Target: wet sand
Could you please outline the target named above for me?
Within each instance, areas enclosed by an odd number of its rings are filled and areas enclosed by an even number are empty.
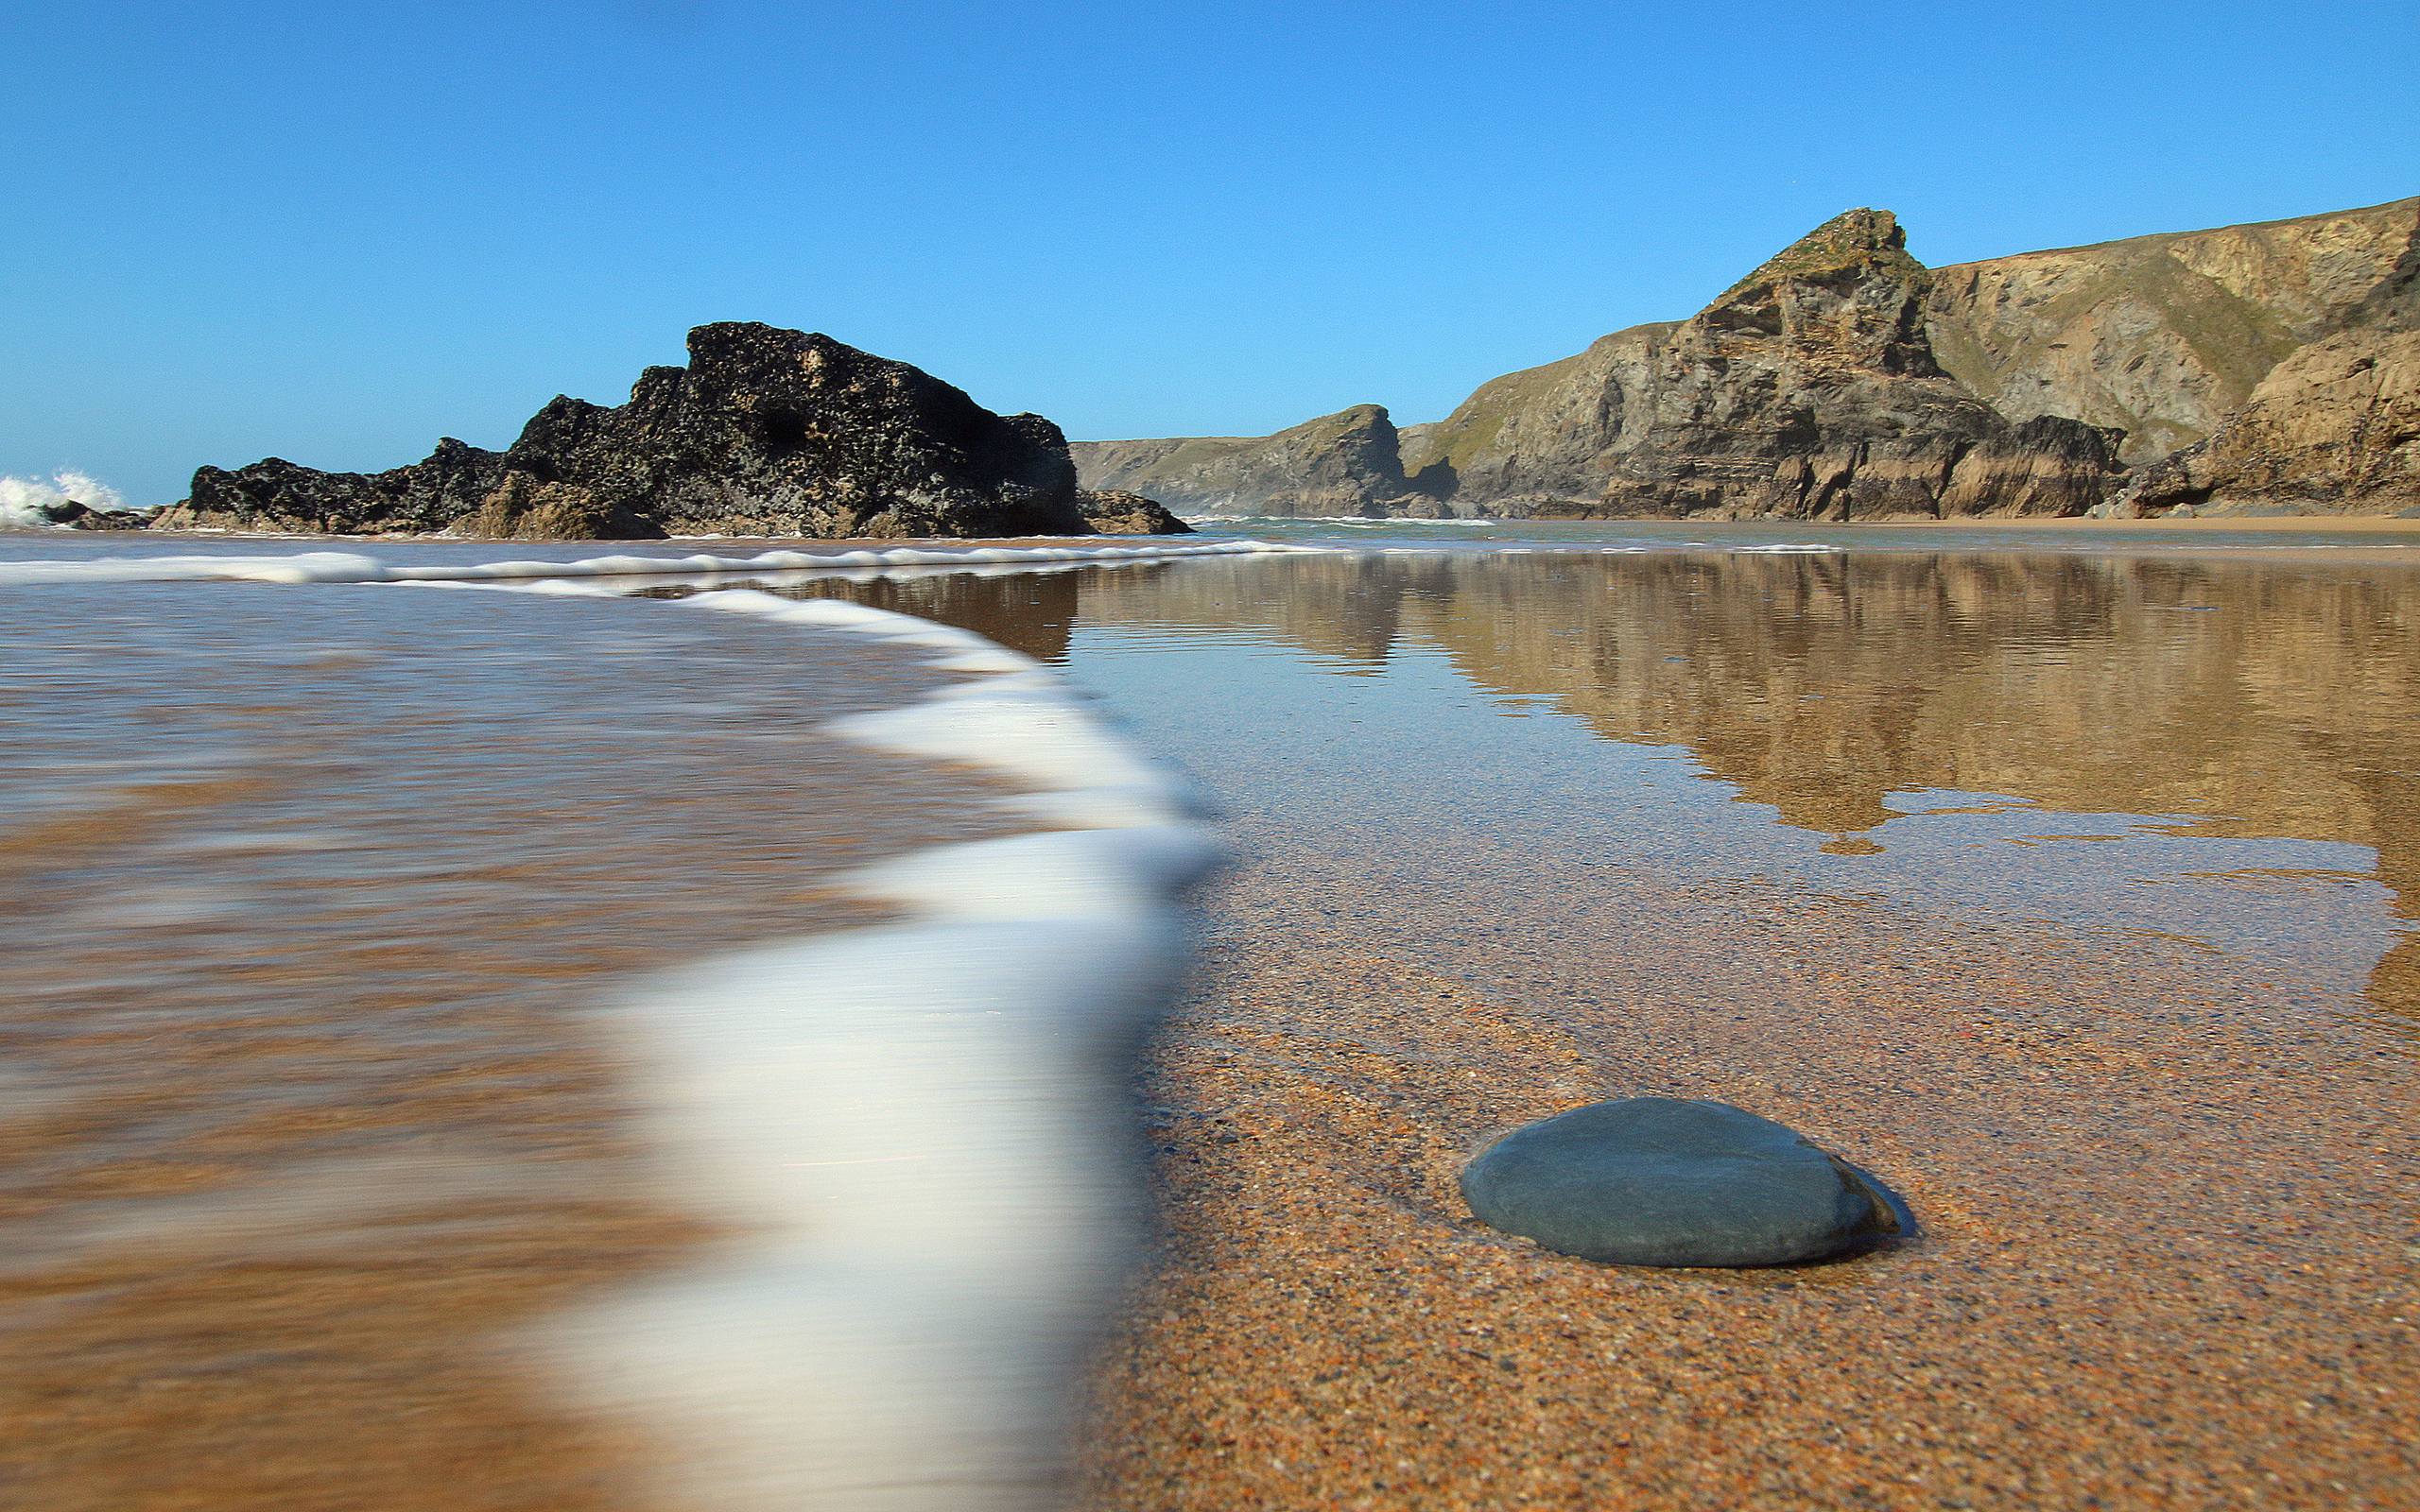
[[[2399,516],[2221,514],[2182,518],[2102,519],[2078,517],[1962,517],[1954,521],[1897,520],[1862,522],[1897,528],[1948,525],[1960,529],[2044,529],[2089,534],[2105,533],[2118,537],[2149,531],[2179,531],[2194,534],[2254,532],[2329,534],[2362,536],[2420,536],[2420,516]]]
[[[1557,885],[1557,901],[1521,900],[1520,928],[1476,945],[1439,947],[1473,899],[1439,879],[1435,918],[1328,859],[1261,863],[1215,896],[1204,981],[1163,1041],[1150,1074],[1168,1229],[1164,1260],[1102,1372],[1087,1504],[1098,1508],[2409,1505],[2419,1469],[2409,1430],[2420,1378],[2410,1108],[2420,1104],[2411,1046],[2258,1005],[2276,985],[2165,941],[2086,950],[2054,931],[1976,931],[1880,907],[1753,889]],[[1649,1092],[1721,1098],[1786,1122],[1892,1180],[1922,1218],[1918,1239],[1835,1266],[1757,1272],[1660,1272],[1578,1263],[1478,1227],[1455,1192],[1459,1164],[1511,1125],[1601,1097]]]

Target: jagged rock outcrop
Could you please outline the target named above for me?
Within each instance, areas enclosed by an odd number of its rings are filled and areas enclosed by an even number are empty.
[[[2359,210],[2023,254],[1937,268],[1926,307],[1927,328],[1943,367],[2013,421],[2059,414],[2126,431],[2122,459],[2138,467],[2209,435],[2284,358],[2356,321],[2381,303],[2408,299],[2420,264],[2420,198]]]
[[[1932,355],[1921,316],[1928,273],[1905,251],[1903,233],[1888,213],[1861,209],[1835,218],[1762,266],[1687,322],[1639,326],[1604,337],[1578,356],[1492,381],[1422,438],[1408,464],[1448,472],[1457,507],[1569,517],[1691,515],[1850,519],[1893,515],[2076,513],[2097,503],[2114,483],[2113,435],[2053,418],[2013,426],[1945,373]]]
[[[2144,469],[2111,507],[2120,516],[2150,516],[2184,509],[2196,513],[2352,512],[2381,514],[2420,512],[2420,332],[2358,327],[2295,353],[2277,365],[2210,437]]]
[[[1692,515],[1853,520],[1887,516],[2079,513],[2103,498],[2115,480],[2117,435],[2047,416],[2021,428],[2011,424],[1945,371],[1934,358],[1922,318],[1928,272],[1905,250],[1904,233],[1887,211],[1856,210],[1836,217],[1764,264],[1651,351],[1636,392],[1609,391],[1607,410],[1621,417],[1599,502],[1569,512],[1590,515]]]
[[[40,514],[51,524],[78,530],[100,531],[145,529],[155,511],[148,508],[97,507],[77,500],[67,500],[43,508]]]
[[[647,369],[625,404],[610,408],[561,396],[533,416],[512,446],[499,455],[446,438],[426,461],[375,474],[325,472],[273,458],[238,470],[199,469],[188,500],[162,515],[161,525],[341,533],[437,531],[521,538],[626,538],[715,534],[779,537],[1079,535],[1092,533],[1062,432],[1039,415],[996,416],[939,378],[819,335],[746,322],[699,326],[688,336],[688,366]],[[1106,511],[1110,519],[1146,519],[1130,507]]]
[[[1077,495],[1078,508],[1092,531],[1098,534],[1151,534],[1190,533],[1191,528],[1159,502],[1132,491],[1080,490]]]
[[[1408,504],[1416,490],[1403,472],[1397,433],[1385,408],[1366,404],[1261,438],[1209,438],[1074,443],[1070,449],[1084,487],[1095,490],[1133,490],[1145,492],[1180,511],[1319,517],[1383,515],[1398,501]]]

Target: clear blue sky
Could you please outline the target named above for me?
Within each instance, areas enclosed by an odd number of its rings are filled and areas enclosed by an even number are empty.
[[[0,4],[8,104],[0,148],[17,229],[0,240],[0,473],[82,468],[143,503],[179,497],[193,466],[283,455],[316,466],[372,469],[419,458],[441,433],[499,447],[555,392],[618,403],[642,365],[678,360],[690,324],[738,318],[808,328],[928,368],[997,409],[1039,409],[1079,438],[1266,431],[1359,401],[1388,403],[1402,422],[1435,418],[1490,375],[1560,356],[1623,324],[1684,317],[1764,255],[1846,206],[1894,208],[1927,263],[2344,207],[2420,193],[2420,11],[2396,5],[1527,5],[745,4],[735,0],[596,0],[576,4]]]

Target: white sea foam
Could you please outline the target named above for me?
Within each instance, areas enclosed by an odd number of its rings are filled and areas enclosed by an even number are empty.
[[[1027,1512],[1063,1503],[1071,1395],[1085,1351],[1106,1325],[1139,1239],[1144,1207],[1127,1103],[1133,1048],[1171,989],[1186,948],[1177,892],[1214,863],[1218,850],[1173,782],[1132,751],[1047,667],[969,631],[853,603],[727,589],[677,602],[917,649],[937,668],[975,676],[907,707],[835,720],[833,732],[873,749],[984,766],[1028,789],[1002,804],[1070,828],[921,851],[853,873],[848,888],[907,913],[902,921],[751,950],[666,975],[630,1000],[616,1019],[647,1077],[648,1116],[670,1187],[742,1233],[688,1271],[651,1281],[558,1320],[543,1340],[568,1390],[656,1444],[664,1504],[747,1512],[823,1508],[890,1512]],[[456,577],[445,586],[592,595],[616,591],[601,580]]]
[[[317,582],[353,583],[381,581],[385,567],[373,558],[348,553],[309,552],[269,556],[138,556],[0,562],[0,587],[49,584],[190,581],[256,581],[296,584]]]
[[[1003,567],[1019,571],[1054,563],[1074,566],[1156,561],[1205,556],[1310,552],[1321,548],[1253,541],[1168,544],[947,548],[909,546],[829,552],[775,550],[744,557],[614,555],[565,560],[527,559],[481,562],[397,564],[355,553],[314,552],[255,556],[124,556],[53,561],[0,562],[0,586],[71,582],[236,580],[339,583],[467,582],[780,572]]]

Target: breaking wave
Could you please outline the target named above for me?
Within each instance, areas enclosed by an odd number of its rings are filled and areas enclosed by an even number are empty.
[[[81,472],[62,469],[54,472],[49,479],[0,474],[0,528],[24,528],[48,526],[51,523],[45,510],[74,501],[102,510],[123,508],[126,501],[118,491]]]

